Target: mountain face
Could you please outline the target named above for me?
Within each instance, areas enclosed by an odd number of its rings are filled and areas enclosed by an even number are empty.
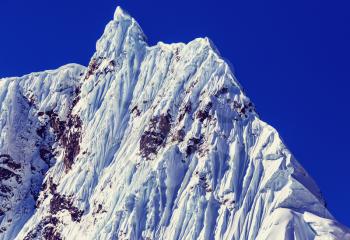
[[[88,67],[70,64],[56,70],[30,74],[22,77],[1,79],[0,86],[0,240],[25,239],[136,239],[278,239],[350,239],[350,231],[337,222],[328,211],[318,187],[285,146],[275,129],[259,119],[253,104],[245,94],[230,69],[209,39],[196,39],[189,43],[147,45],[145,36],[135,20],[118,7],[113,20],[107,26]]]

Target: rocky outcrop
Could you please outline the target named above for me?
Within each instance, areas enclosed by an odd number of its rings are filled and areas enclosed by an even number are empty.
[[[87,69],[77,65],[68,65],[57,70],[31,74],[20,78],[8,78],[0,81],[0,214],[0,240],[19,239],[234,239],[285,239],[287,235],[297,239],[350,239],[349,230],[334,219],[325,206],[320,190],[283,143],[275,129],[259,119],[253,104],[245,94],[230,69],[208,38],[200,38],[187,43],[147,45],[145,36],[136,21],[119,7],[96,46],[96,51]]]
[[[151,157],[156,155],[158,150],[159,150],[166,141],[171,128],[171,116],[168,112],[167,114],[161,114],[163,115],[153,117],[151,120],[147,130],[142,134],[140,141],[140,150],[141,156],[147,159],[147,160],[151,159]]]

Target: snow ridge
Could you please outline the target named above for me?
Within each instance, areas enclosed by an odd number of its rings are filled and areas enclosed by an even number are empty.
[[[245,94],[228,65],[208,38],[199,38],[187,43],[166,44],[161,42],[154,46],[148,46],[146,38],[137,22],[118,6],[112,21],[108,23],[88,67],[71,64],[55,70],[32,74],[17,78],[0,79],[0,240],[21,239],[243,239],[350,239],[350,231],[336,221],[328,211],[318,187],[285,146],[275,129],[259,119],[253,104]]]

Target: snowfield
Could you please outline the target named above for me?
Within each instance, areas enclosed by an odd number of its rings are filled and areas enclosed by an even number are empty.
[[[113,20],[109,22],[102,37],[97,42],[95,52],[88,67],[70,64],[55,70],[0,80],[0,240],[61,239],[109,239],[129,240],[178,239],[233,239],[237,240],[252,239],[267,240],[296,239],[303,240],[350,239],[350,230],[336,221],[325,207],[325,202],[316,184],[283,143],[276,130],[260,119],[253,104],[245,94],[230,68],[209,39],[199,38],[187,43],[166,44],[161,42],[154,46],[148,46],[146,38],[137,22],[118,6]]]

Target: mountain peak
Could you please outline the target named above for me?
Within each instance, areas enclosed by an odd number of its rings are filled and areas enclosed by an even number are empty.
[[[107,58],[111,60],[117,58],[121,54],[129,49],[131,50],[135,48],[135,50],[141,47],[146,47],[146,37],[138,23],[127,13],[118,6],[116,10],[114,15],[114,19],[110,21],[107,25],[101,38],[97,41],[96,48],[96,52],[93,58]]]
[[[317,186],[283,143],[275,129],[259,119],[254,105],[242,90],[227,63],[220,56],[213,43],[207,38],[198,38],[186,44],[181,43],[171,44],[160,43],[152,47],[148,46],[141,28],[131,16],[118,7],[112,20],[107,25],[89,65],[86,69],[78,65],[70,65],[57,70],[33,74],[19,78],[3,79],[0,83],[0,206],[0,240],[25,239],[131,239],[241,239],[276,240],[288,238],[305,239],[350,239],[349,230],[338,223],[328,211]]]
[[[117,6],[117,7],[114,14],[114,20],[119,21],[117,20],[126,19],[132,19],[132,17],[124,10],[119,6]]]

